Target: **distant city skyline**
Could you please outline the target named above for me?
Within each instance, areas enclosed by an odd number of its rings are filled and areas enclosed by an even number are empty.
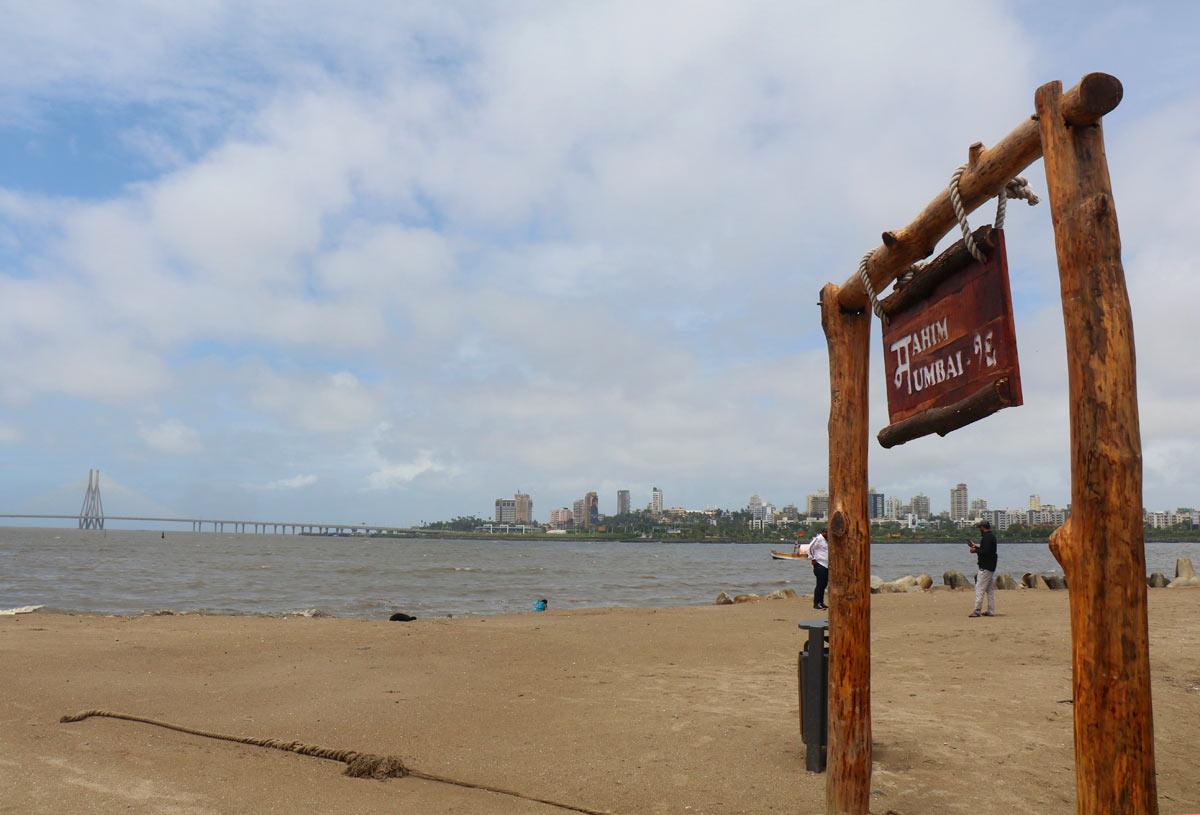
[[[1039,493],[1028,494],[1026,506],[1005,505],[980,497],[970,498],[970,487],[962,481],[949,490],[950,510],[932,511],[929,497],[919,493],[908,498],[890,496],[872,486],[868,488],[868,517],[872,523],[894,521],[914,528],[940,517],[962,524],[987,519],[1000,531],[1013,524],[1037,526],[1059,526],[1069,517],[1070,506],[1044,502]],[[249,518],[233,521],[227,513],[224,520],[183,515],[170,519],[161,517],[125,518],[120,510],[105,512],[101,509],[100,470],[89,470],[82,508],[78,517],[61,506],[58,513],[32,514],[27,522],[38,526],[57,519],[79,518],[80,527],[95,527],[102,518],[133,522],[161,520],[191,521],[195,531],[203,531],[204,524],[213,524],[213,529],[271,531],[266,527],[279,526],[300,529],[308,521],[316,528],[369,527],[368,521],[322,520],[306,517],[305,521]],[[830,498],[824,489],[806,495],[802,514],[793,501],[780,506],[753,493],[744,506],[663,507],[665,491],[653,485],[646,511],[655,518],[679,517],[683,514],[703,514],[712,518],[717,511],[747,512],[751,528],[765,529],[780,524],[796,523],[800,520],[825,520]],[[548,511],[547,526],[589,529],[600,525],[611,516],[602,509],[597,491],[589,491],[571,506]],[[542,523],[534,516],[532,495],[519,491],[511,498],[495,498],[493,516],[475,515],[486,529],[489,524],[518,527]],[[1190,523],[1193,527],[1200,526],[1200,506],[1142,507],[1145,525],[1155,528],[1167,528]],[[616,509],[630,510],[631,489],[616,490]],[[405,525],[381,523],[376,525],[397,528]],[[960,509],[969,501],[965,515]]]
[[[1061,502],[1043,502],[1039,494],[1030,494],[1022,501],[995,501],[985,496],[971,497],[970,486],[963,481],[949,488],[946,506],[943,510],[923,493],[900,497],[871,486],[868,495],[868,514],[870,518],[897,517],[902,507],[918,518],[936,517],[944,512],[953,520],[983,517],[985,513],[1000,511],[1038,511],[1044,504],[1063,510],[1069,503],[1069,498]],[[767,507],[779,512],[778,507],[803,505],[805,515],[816,517],[828,514],[828,492],[820,488],[803,496],[773,501],[754,493],[744,503],[708,504],[701,506],[677,505],[690,511],[701,512],[716,509],[727,511],[748,510],[752,517],[763,517]],[[628,503],[636,491],[629,489],[615,490],[613,512],[606,512],[598,493],[589,491],[588,496],[595,496],[594,506],[598,515],[604,517],[621,514],[622,495]],[[657,500],[658,512],[662,512],[665,492],[655,485],[646,490],[649,497],[646,509],[654,513]],[[545,522],[552,524],[566,523],[574,511],[564,507],[548,511]],[[1148,504],[1143,508],[1148,512],[1168,513],[1176,509],[1200,507],[1199,501],[1174,507],[1157,507]],[[631,507],[627,502],[625,512]],[[582,499],[576,499],[577,506]]]

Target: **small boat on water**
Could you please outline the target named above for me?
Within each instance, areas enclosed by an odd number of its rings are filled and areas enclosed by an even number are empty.
[[[790,552],[783,552],[772,549],[770,552],[772,558],[778,560],[807,560],[808,558],[807,553],[797,554]]]

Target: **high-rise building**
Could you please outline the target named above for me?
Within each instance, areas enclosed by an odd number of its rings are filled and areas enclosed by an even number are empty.
[[[500,523],[531,524],[533,519],[532,508],[532,502],[529,495],[517,492],[513,499],[507,499],[499,498],[495,500],[495,522]]]
[[[531,497],[527,494],[517,492],[514,497],[515,511],[515,523],[520,524],[531,524],[533,521],[533,503]]]
[[[752,521],[761,521],[765,519],[766,507],[759,495],[755,494],[750,497],[747,508]]]
[[[662,513],[664,504],[663,497],[663,491],[659,488],[654,486],[651,492],[651,500],[649,508],[652,514],[659,515]]]
[[[901,500],[895,497],[886,498],[884,504],[885,508],[883,517],[887,520],[897,520],[900,516]]]
[[[1030,510],[1026,512],[1026,523],[1030,526],[1049,526],[1054,527],[1061,526],[1067,520],[1068,512],[1064,509],[1059,509],[1055,505],[1041,503],[1038,510]]]
[[[988,503],[986,499],[979,498],[970,501],[970,519],[982,519],[986,518],[986,513],[988,509]]]
[[[950,519],[956,521],[963,520],[967,520],[969,510],[968,489],[966,483],[959,483],[950,492]]]
[[[809,517],[814,519],[827,517],[829,512],[829,497],[827,491],[820,489],[817,493],[807,496],[806,503],[806,512]]]
[[[927,520],[931,517],[930,502],[929,497],[922,494],[919,494],[912,497],[911,502],[911,511],[919,520]]]
[[[507,499],[499,498],[495,500],[495,522],[500,523],[516,523],[516,503],[514,499]]]
[[[1028,510],[1033,511],[1041,510],[1041,501],[1039,495],[1034,494],[1029,496]]]
[[[598,496],[596,492],[588,491],[585,496],[574,503],[574,523],[577,528],[591,528],[597,525],[599,520],[598,505]]]
[[[1006,531],[1012,524],[1023,522],[1024,518],[1023,514],[1019,514],[1009,510],[995,509],[993,510],[988,510],[982,514],[982,520],[986,520],[990,522],[994,530],[999,531]]]
[[[572,524],[574,516],[572,510],[566,507],[551,511],[549,518],[550,525],[557,528],[558,527],[568,526]]]
[[[617,496],[616,515],[627,515],[630,511],[630,490],[617,490]]]
[[[868,491],[868,519],[882,519],[884,516],[884,510],[885,498],[884,494],[878,492],[871,486]]]

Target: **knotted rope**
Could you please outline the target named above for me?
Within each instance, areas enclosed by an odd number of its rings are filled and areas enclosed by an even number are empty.
[[[865,254],[860,262],[858,269],[858,275],[862,281],[871,306],[873,311],[881,320],[886,319],[870,278],[868,267],[869,261],[873,253],[873,249]]]
[[[458,780],[417,770],[407,766],[397,757],[358,752],[353,750],[327,748],[293,741],[229,735],[183,726],[136,715],[100,710],[88,710],[72,715],[65,715],[60,718],[60,723],[74,723],[93,717],[104,717],[142,723],[196,736],[280,750],[318,758],[342,762],[347,765],[344,774],[356,778],[370,778],[380,780],[410,776],[415,778],[498,794],[549,805],[565,810],[590,815],[611,815],[609,813],[536,797],[497,787]]]
[[[960,178],[969,165],[964,164],[958,167],[951,177],[948,189],[951,203],[963,235],[964,242],[970,254],[980,263],[986,262],[986,257],[975,240],[969,225],[959,189]],[[1025,199],[1031,207],[1040,201],[1024,177],[1016,177],[1005,184],[997,194],[997,209],[994,225],[994,229],[1003,229],[1006,215],[1006,203],[1008,198]],[[885,317],[869,275],[869,261],[874,251],[865,254],[859,264],[858,275],[862,282],[873,311],[882,321]],[[906,285],[924,267],[924,263],[915,263],[897,278],[898,285]]]
[[[964,242],[971,255],[980,263],[986,262],[986,257],[979,248],[973,236],[962,201],[959,186],[960,177],[969,166],[965,164],[958,167],[952,175],[949,186],[950,200],[964,237]],[[1039,202],[1038,197],[1031,190],[1026,179],[1021,176],[1008,181],[999,191],[997,197],[997,211],[994,223],[994,229],[1003,229],[1006,213],[1006,201],[1008,197],[1025,199],[1031,207]]]

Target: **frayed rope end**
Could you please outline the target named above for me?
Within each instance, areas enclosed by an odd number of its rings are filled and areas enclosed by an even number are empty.
[[[359,754],[347,762],[344,775],[356,778],[372,778],[378,780],[384,780],[390,778],[401,778],[408,775],[409,771],[401,761],[394,757],[369,754]]]

